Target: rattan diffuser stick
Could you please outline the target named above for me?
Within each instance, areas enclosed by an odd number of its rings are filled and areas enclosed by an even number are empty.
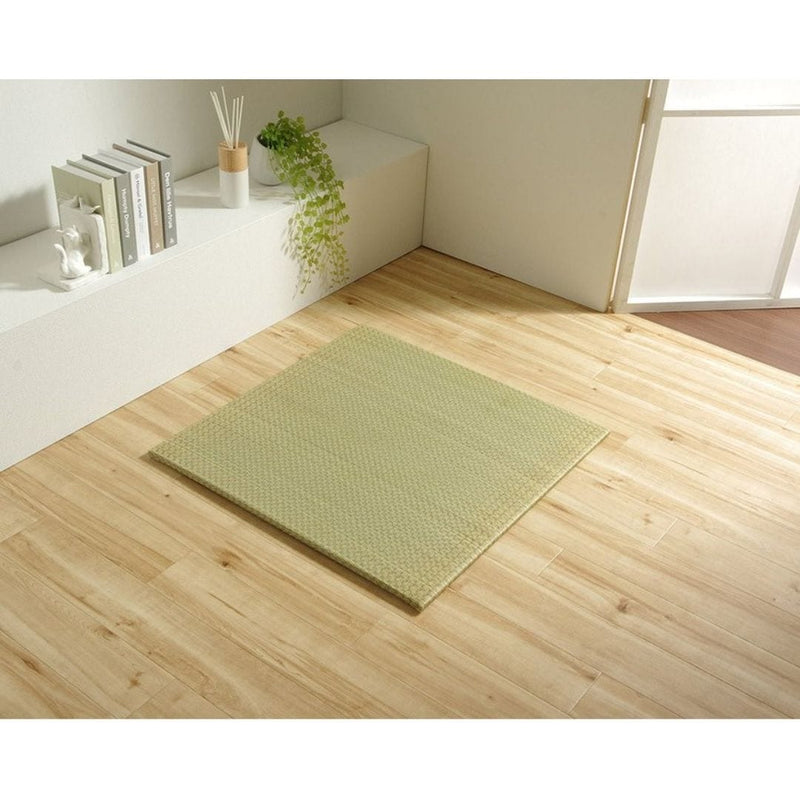
[[[237,146],[241,127],[241,123],[243,111],[244,97],[233,98],[231,110],[229,112],[224,87],[222,87],[223,103],[220,103],[219,97],[215,91],[210,92],[212,100],[220,125],[225,143],[230,150]]]
[[[224,140],[218,143],[220,193],[222,204],[230,208],[237,208],[248,205],[249,200],[249,175],[247,149],[245,144],[239,141],[243,111],[244,100],[243,96],[234,98],[229,110],[224,88],[222,86],[222,104],[216,92],[210,92]]]

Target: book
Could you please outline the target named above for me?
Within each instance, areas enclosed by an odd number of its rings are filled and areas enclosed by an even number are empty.
[[[92,161],[85,157],[74,160],[67,160],[67,164],[81,168],[105,178],[111,178],[115,185],[122,248],[123,266],[129,266],[135,263],[138,259],[135,224],[131,194],[131,182],[130,173],[115,170]]]
[[[144,159],[124,151],[119,145],[113,144],[112,151],[120,160],[128,162],[134,165],[143,167],[144,171],[147,200],[148,226],[151,253],[158,253],[164,250],[164,233],[160,171],[158,162]]]
[[[105,178],[69,164],[60,166],[52,165],[51,169],[59,214],[59,220],[62,225],[60,206],[76,197],[81,198],[86,204],[97,207],[104,223],[108,253],[109,272],[115,272],[123,269],[123,260],[120,227],[117,206],[115,185],[112,178]]]
[[[172,158],[170,154],[134,140],[126,139],[125,151],[145,159],[158,161],[159,167],[159,173],[161,180],[162,202],[162,210],[165,240],[165,248],[177,245],[177,221],[175,208]]]
[[[133,206],[138,260],[146,258],[151,255],[147,204],[147,194],[143,167],[134,165],[119,159],[117,153],[112,151],[100,151],[92,155],[83,154],[86,159],[99,164],[130,175],[131,183],[131,194]]]

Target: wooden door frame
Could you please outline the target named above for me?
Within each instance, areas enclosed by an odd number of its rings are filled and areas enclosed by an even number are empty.
[[[643,126],[630,197],[628,210],[624,226],[616,274],[611,299],[610,310],[616,313],[631,311],[628,301],[633,275],[633,271],[650,183],[669,82],[668,80],[651,80],[642,121]]]

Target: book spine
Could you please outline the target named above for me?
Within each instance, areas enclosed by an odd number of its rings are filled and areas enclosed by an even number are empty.
[[[161,252],[164,248],[164,232],[161,193],[161,183],[158,164],[154,162],[144,166],[147,201],[149,232],[151,253]]]
[[[137,249],[139,261],[151,255],[147,203],[144,173],[143,168],[135,168],[130,170],[131,184],[131,195],[133,206],[134,222],[136,233]]]
[[[123,262],[124,266],[130,266],[138,261],[135,223],[133,209],[130,173],[123,173],[114,179],[117,195],[117,206],[121,235]]]
[[[171,155],[163,151],[130,139],[127,139],[125,144],[116,144],[115,148],[148,161],[158,161],[162,196],[162,219],[164,230],[164,247],[168,248],[177,244],[177,222],[175,210],[172,161]]]
[[[121,270],[124,265],[121,230],[117,205],[115,181],[110,178],[102,180],[101,189],[101,195],[102,199],[100,211],[104,221],[108,246],[109,264],[109,272],[113,273]]]
[[[85,155],[84,158],[91,162],[112,170],[129,175],[131,192],[130,197],[134,226],[137,260],[143,260],[151,254],[149,239],[149,227],[147,217],[147,202],[143,168],[120,160],[117,153],[101,151],[93,155]]]
[[[172,157],[166,156],[160,162],[160,170],[162,194],[162,202],[165,244],[165,248],[171,247],[177,244],[177,222],[175,210],[174,191],[172,172]]]

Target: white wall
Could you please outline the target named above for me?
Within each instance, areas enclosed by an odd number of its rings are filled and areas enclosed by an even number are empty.
[[[647,80],[512,80],[472,81],[450,80],[373,81],[359,80],[344,83],[343,110],[346,118],[429,144],[430,150],[423,244],[602,311],[607,307],[634,164]]]
[[[177,179],[210,167],[216,163],[216,143],[221,137],[209,92],[224,85],[227,96],[245,95],[243,136],[247,142],[281,107],[292,116],[303,115],[309,127],[317,127],[342,118],[342,82],[338,80],[215,81],[195,80],[0,80],[0,110],[3,119],[0,135],[0,245],[56,225],[57,219],[50,172],[50,164],[61,164],[86,152],[108,147],[116,140],[131,138],[144,140],[173,154]]]

